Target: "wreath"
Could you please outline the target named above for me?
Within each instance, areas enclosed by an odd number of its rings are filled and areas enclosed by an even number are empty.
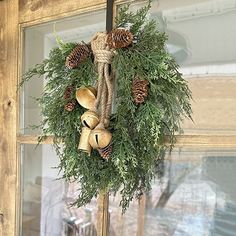
[[[166,150],[173,147],[175,141],[174,134],[180,131],[180,123],[184,116],[191,118],[191,93],[186,82],[178,71],[178,66],[175,61],[165,48],[167,37],[165,33],[159,31],[155,21],[146,21],[146,14],[150,8],[150,4],[133,13],[129,12],[129,6],[122,7],[119,12],[114,29],[110,33],[103,32],[97,33],[90,43],[65,43],[57,37],[58,47],[51,50],[48,58],[28,71],[23,77],[22,84],[36,76],[40,79],[44,76],[46,83],[42,95],[38,100],[41,107],[42,121],[39,126],[44,133],[39,137],[39,143],[48,136],[53,135],[53,142],[60,161],[59,167],[66,181],[77,181],[80,185],[80,190],[75,205],[79,207],[88,203],[102,191],[115,193],[120,192],[122,198],[120,204],[124,212],[134,197],[138,198],[145,192],[150,191],[152,179],[163,174],[163,162]],[[169,137],[170,146],[165,144],[165,137]]]

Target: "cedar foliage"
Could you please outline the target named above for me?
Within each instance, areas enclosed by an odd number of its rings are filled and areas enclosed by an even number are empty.
[[[145,18],[151,4],[134,13],[129,12],[127,6],[121,9],[116,20],[116,27],[122,27],[128,22],[132,24],[130,32],[137,37],[137,42],[126,48],[117,49],[112,64],[112,68],[115,72],[117,86],[116,113],[112,115],[110,129],[113,135],[113,151],[108,161],[104,161],[95,149],[89,157],[77,149],[81,128],[80,117],[86,110],[77,104],[71,113],[64,109],[65,104],[64,93],[67,87],[73,85],[77,88],[94,84],[97,77],[97,73],[91,57],[74,69],[68,69],[65,65],[66,58],[76,46],[76,43],[63,43],[60,39],[58,48],[52,49],[48,59],[31,69],[24,75],[21,85],[35,76],[45,76],[47,82],[42,95],[38,100],[41,106],[43,119],[40,126],[44,134],[39,138],[39,142],[49,135],[54,135],[54,145],[60,160],[59,167],[63,174],[63,178],[68,181],[76,181],[80,183],[80,192],[75,204],[79,207],[90,202],[92,198],[97,196],[100,191],[120,192],[122,197],[120,204],[124,212],[127,208],[131,200],[135,197],[139,198],[143,193],[150,190],[152,178],[163,173],[163,159],[167,148],[164,143],[164,136],[169,135],[172,144],[174,144],[174,133],[180,131],[180,124],[183,116],[191,117],[191,108],[190,104],[191,94],[186,82],[178,71],[178,67],[171,55],[165,50],[166,35],[158,30],[156,23],[152,21],[146,22]],[[135,78],[139,78],[148,81],[149,85],[148,96],[143,104],[136,105],[132,95],[132,83]],[[61,140],[64,145],[60,147]]]

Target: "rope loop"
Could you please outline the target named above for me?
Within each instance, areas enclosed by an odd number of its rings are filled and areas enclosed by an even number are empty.
[[[95,59],[95,63],[97,67],[98,72],[97,97],[96,101],[95,108],[97,111],[100,107],[101,118],[100,116],[100,122],[96,128],[101,127],[108,126],[109,124],[109,119],[111,111],[112,100],[113,90],[113,82],[111,77],[109,73],[109,66],[112,62],[113,57],[114,53],[114,50],[110,49],[106,42],[107,38],[107,33],[105,32],[100,32],[95,35],[95,36],[91,42],[91,46]]]
[[[95,58],[95,62],[101,63],[110,64],[112,63],[113,53],[112,51],[104,50],[98,50],[94,51]]]

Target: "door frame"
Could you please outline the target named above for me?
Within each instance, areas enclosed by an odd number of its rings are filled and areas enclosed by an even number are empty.
[[[53,0],[13,0],[9,1],[5,0],[0,0],[0,98],[1,103],[0,112],[0,132],[1,136],[0,143],[0,186],[1,190],[0,205],[0,236],[15,236],[19,235],[19,223],[21,199],[20,194],[20,144],[37,144],[37,136],[21,135],[19,132],[19,96],[16,91],[21,75],[21,71],[23,60],[23,32],[24,28],[32,26],[50,21],[57,20],[105,8],[106,4],[106,0],[81,0],[77,1],[71,0],[58,0],[56,5]],[[232,148],[236,148],[236,135],[178,135],[176,138],[176,147],[190,147],[200,148],[205,147]],[[100,212],[100,227],[98,235],[108,235],[108,222],[107,218],[108,212],[108,195],[100,195],[98,200],[99,204],[98,209]],[[138,230],[137,235],[143,235],[145,204],[145,195],[140,202],[138,221]],[[116,10],[119,5],[128,1],[123,0],[116,0],[114,6],[114,14],[116,14]],[[52,136],[42,142],[46,144],[52,143]],[[168,143],[168,136],[165,141]]]

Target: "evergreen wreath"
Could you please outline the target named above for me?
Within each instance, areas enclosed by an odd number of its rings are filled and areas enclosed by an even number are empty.
[[[94,49],[94,39],[89,43],[65,43],[58,38],[58,47],[51,50],[48,58],[28,71],[23,77],[21,85],[35,76],[47,78],[42,97],[38,99],[42,112],[43,121],[39,126],[44,133],[39,137],[39,143],[49,135],[53,135],[55,149],[60,159],[59,167],[63,174],[63,178],[67,181],[76,181],[80,183],[80,191],[75,204],[79,207],[88,203],[102,191],[107,192],[121,193],[122,198],[120,204],[124,213],[133,197],[139,198],[144,192],[150,191],[152,179],[163,173],[163,163],[165,152],[169,147],[165,143],[165,137],[168,136],[172,147],[175,141],[174,134],[180,131],[180,124],[183,116],[191,117],[191,93],[186,82],[178,71],[178,66],[175,61],[165,48],[166,34],[159,31],[155,21],[146,21],[146,14],[150,8],[150,4],[142,8],[135,13],[129,12],[129,6],[122,7],[119,12],[114,30],[108,34],[104,33],[106,50]],[[79,139],[82,139],[82,145],[94,146],[93,151],[86,149],[87,153],[78,149]],[[111,94],[115,102],[115,111],[111,115]],[[102,115],[103,122],[98,131],[95,127],[100,121]],[[116,95],[108,93],[114,90],[114,82],[116,89]],[[99,91],[99,87],[103,80],[103,90]],[[100,54],[110,54],[103,58]],[[93,107],[97,101],[97,110]],[[86,136],[86,139],[81,138],[81,134]],[[87,113],[85,107],[90,109]],[[92,139],[90,136],[93,131]]]

